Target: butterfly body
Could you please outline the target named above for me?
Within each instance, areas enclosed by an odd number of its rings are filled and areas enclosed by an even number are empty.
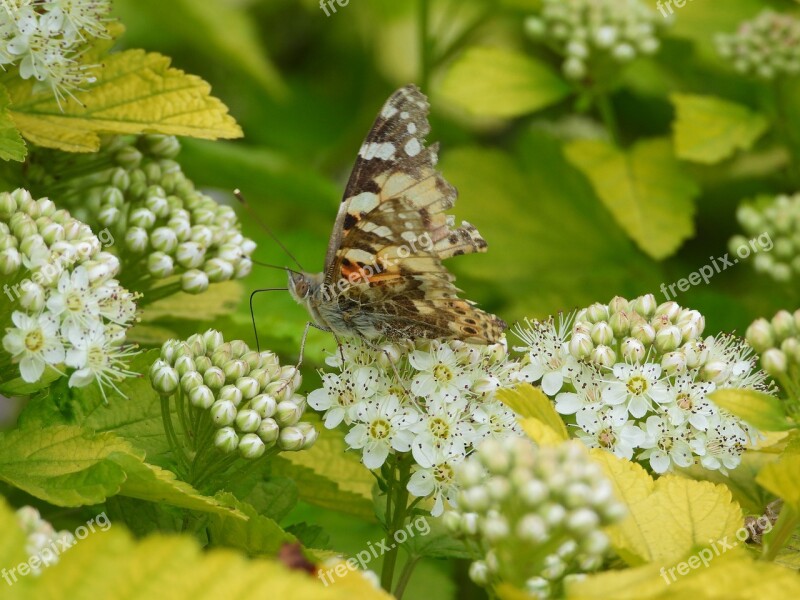
[[[498,342],[506,325],[502,320],[475,307],[474,303],[460,298],[452,276],[442,264],[444,259],[457,255],[486,251],[487,244],[473,226],[465,222],[455,228],[453,217],[444,213],[455,203],[456,191],[436,169],[436,146],[426,147],[424,139],[430,128],[427,119],[428,104],[424,95],[414,86],[407,86],[394,93],[386,103],[361,148],[334,225],[323,273],[290,272],[289,289],[295,300],[306,307],[317,326],[343,336],[355,336],[367,339],[454,339],[485,344]]]

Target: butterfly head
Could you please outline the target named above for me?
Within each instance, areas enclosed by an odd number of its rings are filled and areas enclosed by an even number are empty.
[[[295,271],[290,271],[288,275],[289,279],[289,291],[295,301],[301,304],[306,304],[316,291],[322,285],[323,273],[313,274]]]

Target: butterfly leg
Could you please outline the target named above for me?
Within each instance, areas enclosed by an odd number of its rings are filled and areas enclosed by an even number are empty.
[[[299,372],[304,360],[305,347],[309,330],[312,326],[317,329],[324,331],[330,331],[330,330],[315,323],[308,321],[305,326],[303,334],[301,339],[300,350],[298,361],[294,368],[295,373]],[[279,396],[288,385],[291,380],[290,379],[274,393]]]

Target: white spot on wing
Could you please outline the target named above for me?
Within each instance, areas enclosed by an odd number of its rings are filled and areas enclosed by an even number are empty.
[[[375,193],[369,192],[363,192],[352,197],[349,202],[348,211],[354,213],[369,212],[379,205],[379,198]]]
[[[387,104],[381,112],[381,116],[386,119],[389,119],[396,115],[398,111],[396,107],[391,104]]]
[[[410,115],[407,111],[403,111],[400,115],[402,119],[408,119]]]
[[[412,122],[407,125],[407,130],[409,134],[413,134],[417,132],[417,128],[416,124]]]
[[[406,143],[404,148],[406,153],[407,154],[412,157],[416,156],[420,153],[422,148],[419,142],[416,138],[412,138]]]
[[[389,160],[394,156],[395,150],[395,146],[389,142],[380,143],[376,142],[372,142],[367,144],[362,145],[359,154],[364,160],[371,160],[374,158],[385,160]]]

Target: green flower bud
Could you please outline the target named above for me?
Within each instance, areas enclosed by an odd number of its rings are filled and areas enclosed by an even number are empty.
[[[196,242],[189,241],[180,243],[176,250],[176,259],[179,264],[185,268],[190,269],[195,269],[199,267],[203,264],[205,257],[205,251],[203,247]]]
[[[658,350],[663,353],[674,351],[680,346],[682,339],[682,334],[678,326],[670,325],[659,330],[655,339],[655,345]]]
[[[235,451],[239,444],[239,436],[232,427],[222,427],[215,433],[214,440],[214,445],[225,453],[231,453]]]
[[[632,307],[634,311],[643,316],[648,318],[653,316],[658,306],[657,302],[653,294],[646,294],[635,299],[632,304]]]
[[[630,331],[631,323],[629,314],[624,310],[617,311],[614,311],[609,320],[609,324],[616,338],[621,338],[627,336]]]
[[[261,355],[255,351],[249,351],[244,353],[241,357],[248,365],[251,370],[250,376],[254,378],[253,370],[261,369],[262,361]]]
[[[106,206],[99,211],[97,215],[98,222],[105,227],[109,227],[114,225],[121,219],[121,212],[119,208],[112,206]]]
[[[781,310],[772,318],[772,327],[778,340],[782,340],[794,335],[798,332],[795,327],[793,315],[785,310]]]
[[[129,187],[130,183],[130,178],[127,171],[123,167],[118,167],[113,170],[110,178],[110,182],[111,186],[119,189],[124,192]]]
[[[157,135],[153,134],[144,136],[140,139],[141,147],[150,155],[159,158],[173,158],[179,154],[180,150],[180,144],[175,136]]]
[[[180,381],[180,385],[184,392],[188,393],[199,386],[203,385],[203,378],[201,374],[195,371],[189,371],[182,375]]]
[[[167,253],[171,253],[176,250],[178,243],[178,238],[176,232],[172,229],[168,227],[158,227],[151,232],[150,241],[154,249]]]
[[[216,283],[230,280],[234,274],[234,266],[229,262],[219,258],[212,258],[205,263],[203,269],[208,276],[210,282]]]
[[[223,343],[216,348],[215,348],[211,356],[212,363],[216,366],[222,368],[231,360],[232,356],[231,348],[229,343]]]
[[[240,359],[235,359],[227,362],[223,368],[227,382],[231,383],[248,374],[249,368],[248,363]]]
[[[216,366],[212,366],[204,371],[204,384],[213,390],[219,390],[224,386],[226,378],[222,369]]]
[[[271,446],[277,442],[280,432],[280,428],[273,418],[263,418],[256,432],[259,437],[264,441],[267,446]]]
[[[218,395],[219,399],[229,401],[233,403],[237,408],[241,403],[243,398],[240,390],[234,385],[229,384],[223,386],[220,390]]]
[[[266,394],[259,394],[250,401],[249,405],[251,409],[256,411],[261,418],[265,418],[272,417],[275,413],[277,409],[277,403],[275,399]]]
[[[159,278],[165,278],[171,276],[174,272],[174,263],[172,258],[162,252],[158,251],[150,254],[147,258],[147,271],[153,276]]]
[[[237,380],[235,385],[242,393],[243,398],[246,400],[253,398],[259,394],[261,387],[256,379],[246,376]]]
[[[630,334],[631,336],[646,345],[652,344],[656,338],[656,331],[652,325],[646,322],[644,323],[638,323],[630,328]]]
[[[634,338],[628,337],[623,340],[620,348],[623,359],[627,362],[632,363],[640,363],[646,355],[646,348],[640,341]]]
[[[181,284],[183,291],[192,294],[199,294],[204,292],[208,289],[209,281],[208,277],[204,272],[197,269],[191,269],[182,274],[181,279]]]
[[[230,344],[231,351],[233,357],[237,358],[241,358],[251,350],[244,341],[240,340],[233,340]]]
[[[151,385],[156,391],[163,395],[171,395],[177,390],[179,382],[179,376],[177,371],[162,361],[158,360],[152,366],[150,371]]]
[[[786,373],[788,364],[787,358],[783,351],[773,348],[771,348],[762,354],[762,365],[765,371],[770,375],[774,377],[778,377],[782,376]]]
[[[265,444],[255,433],[248,433],[243,436],[239,442],[239,450],[243,457],[249,459],[254,459],[263,455],[267,449]]]
[[[13,195],[6,192],[0,193],[0,219],[10,219],[17,210],[17,203]]]
[[[766,319],[760,318],[753,322],[748,328],[745,336],[747,341],[757,353],[762,353],[769,348],[774,347],[776,342],[771,325]]]
[[[203,374],[210,368],[213,366],[209,357],[204,355],[195,357],[195,364],[197,371]]]
[[[289,400],[285,400],[278,403],[276,412],[274,416],[277,423],[282,427],[290,426],[296,424],[302,416],[303,410],[294,403]]]
[[[19,297],[19,304],[25,309],[30,312],[36,313],[44,309],[45,303],[45,292],[42,286],[32,281],[28,280],[20,285],[21,293]]]
[[[192,357],[187,355],[182,355],[177,358],[174,364],[174,366],[179,375],[182,376],[187,373],[197,371]]]
[[[257,431],[261,423],[261,418],[255,410],[249,409],[239,410],[235,420],[236,426],[239,431],[249,433]]]
[[[201,385],[196,387],[189,392],[189,398],[192,405],[201,409],[209,409],[214,404],[215,400],[211,389],[205,385]]]
[[[288,451],[297,451],[302,449],[304,442],[304,435],[297,427],[287,427],[282,429],[281,430],[278,439],[278,445],[281,450]]]
[[[296,428],[303,434],[303,443],[301,447],[301,451],[307,449],[313,446],[317,439],[319,434],[316,428],[311,423],[305,422],[301,422],[296,425]]]
[[[210,408],[210,413],[213,423],[219,427],[225,427],[233,424],[237,414],[236,406],[230,400],[216,400]]]
[[[204,342],[208,351],[212,352],[221,345],[224,341],[223,336],[220,332],[216,330],[210,329],[203,334]]]
[[[14,248],[6,248],[0,252],[0,274],[8,276],[15,275],[19,270],[22,264],[22,255]]]
[[[132,252],[136,254],[144,254],[148,248],[149,242],[149,238],[146,230],[140,227],[130,227],[125,234],[125,239],[126,247]]]
[[[128,170],[137,169],[142,160],[142,156],[141,152],[132,146],[125,146],[117,151],[114,156],[115,163]]]

